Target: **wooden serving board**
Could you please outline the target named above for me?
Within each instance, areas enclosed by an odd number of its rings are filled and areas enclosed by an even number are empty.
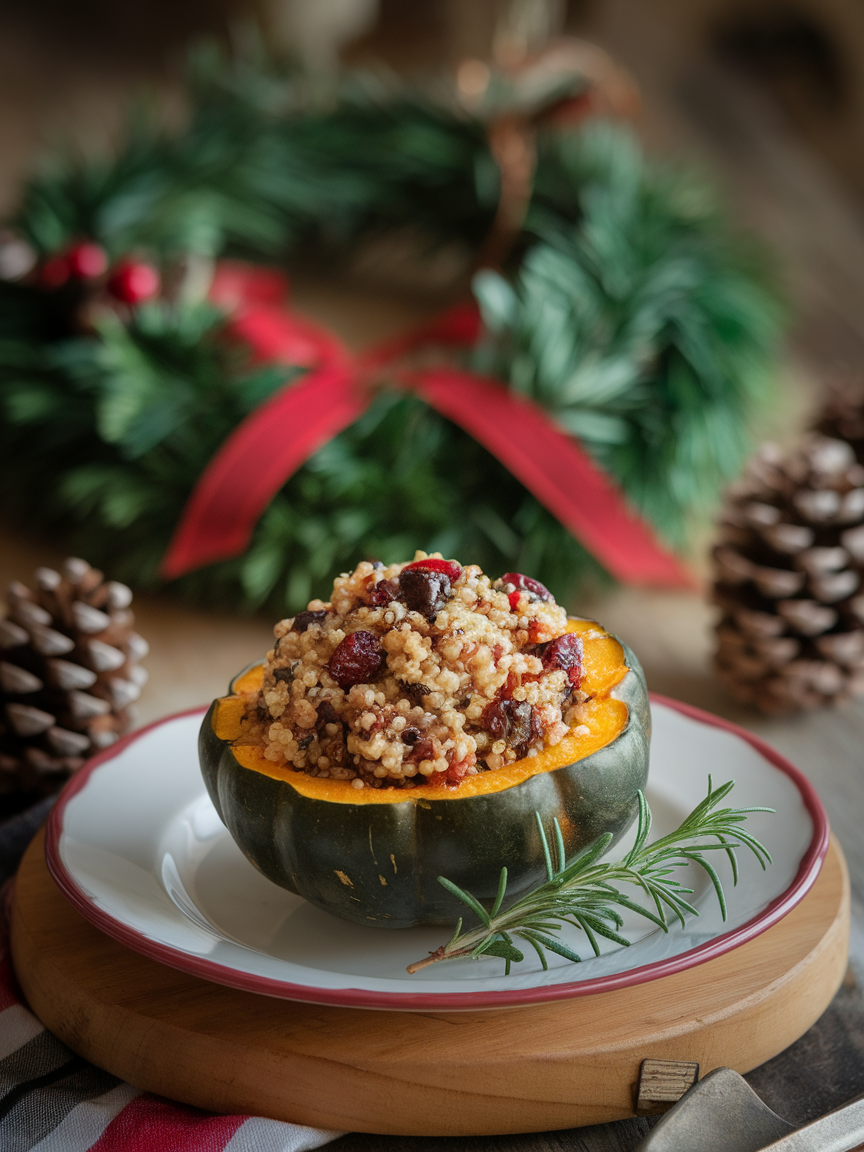
[[[803,1033],[826,1009],[845,973],[849,924],[849,881],[840,848],[833,842],[815,886],[796,908],[762,935],[726,955],[681,973],[621,990],[536,1007],[469,1013],[403,1013],[322,1007],[273,999],[212,984],[151,961],[98,932],[68,904],[47,872],[41,838],[28,849],[17,878],[12,905],[12,955],[20,983],[37,1017],[75,1051],[133,1085],[210,1110],[257,1114],[327,1128],[410,1135],[476,1135],[560,1129],[632,1116],[641,1060],[651,1058],[700,1062],[702,1074],[721,1064],[745,1072],[781,1051]]]

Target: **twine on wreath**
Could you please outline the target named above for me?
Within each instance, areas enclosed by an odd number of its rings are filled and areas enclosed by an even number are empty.
[[[490,116],[486,127],[489,147],[500,173],[499,199],[495,215],[475,262],[477,268],[501,269],[523,227],[532,197],[537,158],[536,140],[538,128],[558,123],[571,129],[590,116],[606,116],[615,119],[634,120],[640,109],[640,94],[633,79],[599,47],[572,37],[557,37],[539,53],[498,62],[502,75],[507,76],[513,89],[514,107]],[[466,110],[477,112],[492,79],[492,71],[482,60],[464,60],[457,71],[457,91]],[[544,84],[549,91],[533,104],[527,94]],[[562,93],[562,88],[582,83],[578,91]]]
[[[478,268],[501,269],[522,229],[527,211],[531,201],[536,163],[536,132],[534,126],[521,115],[509,115],[501,117],[489,124],[487,131],[490,149],[500,172],[500,189],[498,205],[490,229],[477,257],[476,264]]]
[[[629,507],[623,494],[574,439],[563,432],[537,404],[510,391],[501,383],[449,365],[431,368],[411,366],[406,356],[428,347],[471,347],[482,330],[475,304],[458,306],[417,331],[356,357],[331,333],[274,301],[277,283],[285,299],[288,283],[275,273],[225,263],[218,267],[211,296],[215,303],[235,309],[230,330],[251,347],[255,361],[309,365],[308,376],[265,401],[236,428],[206,467],[187,503],[159,571],[169,580],[202,566],[240,554],[247,547],[259,517],[292,474],[322,446],[356,420],[374,400],[374,385],[386,372],[387,382],[416,394],[487,448],[619,581],[690,588],[695,583],[681,562],[659,543],[650,527]]]

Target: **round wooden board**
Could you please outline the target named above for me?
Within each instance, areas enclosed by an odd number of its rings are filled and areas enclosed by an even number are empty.
[[[471,1013],[403,1013],[323,1007],[268,998],[215,985],[161,965],[123,947],[94,928],[68,904],[47,872],[41,836],[28,850],[17,876],[12,905],[12,953],[18,979],[36,1015],[76,1053],[141,1088],[216,1112],[257,1114],[318,1127],[407,1135],[476,1135],[560,1129],[632,1116],[641,1061],[647,1057],[700,1062],[702,1074],[724,1064],[744,1073],[779,1052],[809,1028],[829,1004],[845,972],[849,929],[849,886],[843,855],[833,841],[816,885],[794,910],[762,935],[724,956],[684,972],[630,988],[536,1007]]]

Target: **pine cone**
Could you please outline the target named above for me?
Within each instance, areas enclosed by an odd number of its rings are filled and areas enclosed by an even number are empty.
[[[64,562],[62,574],[44,567],[35,571],[36,592],[14,582],[7,591],[8,617],[0,620],[0,794],[23,793],[34,798],[55,792],[83,763],[87,756],[112,744],[131,723],[130,705],[137,699],[148,674],[137,663],[148,651],[146,642],[133,631],[134,618],[129,606],[133,595],[126,585],[103,581],[103,575],[82,560],[71,558]]]
[[[858,384],[851,382],[836,390],[826,403],[815,423],[815,431],[823,436],[844,441],[850,444],[859,463],[864,463],[864,394]]]
[[[775,446],[765,446],[751,463],[743,479],[728,492],[718,544],[714,551],[716,578],[713,598],[723,611],[717,630],[716,669],[735,697],[768,713],[790,712],[836,702],[864,692],[864,589],[860,586],[864,558],[864,470],[848,442],[813,435],[786,459]]]

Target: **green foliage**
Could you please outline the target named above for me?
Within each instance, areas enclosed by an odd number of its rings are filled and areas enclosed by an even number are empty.
[[[371,76],[348,77],[342,87],[337,108],[310,96],[306,77],[253,56],[232,61],[212,46],[199,50],[192,60],[186,121],[180,132],[163,127],[153,112],[140,109],[130,120],[126,140],[114,156],[55,156],[25,188],[15,224],[38,250],[50,254],[82,236],[96,239],[115,258],[139,247],[163,255],[240,253],[271,261],[287,255],[299,242],[320,239],[342,244],[373,228],[410,224],[427,230],[432,236],[480,244],[498,204],[498,175],[480,122]]]
[[[749,424],[770,380],[780,322],[779,307],[756,258],[732,235],[712,200],[688,178],[647,161],[627,130],[596,124],[576,133],[540,132],[534,199],[506,274],[482,272],[474,280],[487,331],[468,363],[532,397],[587,446],[669,541],[683,543],[692,518],[708,507],[746,454]],[[286,261],[297,252],[344,257],[355,242],[408,225],[432,244],[451,240],[479,250],[495,213],[500,182],[481,119],[371,77],[349,77],[329,102],[311,95],[308,80],[251,58],[229,61],[208,49],[193,60],[185,123],[172,131],[138,113],[115,154],[88,158],[56,157],[25,189],[16,225],[46,255],[83,236],[102,242],[113,258],[140,250],[167,264],[185,255],[241,254],[263,261]],[[69,299],[22,285],[0,284],[0,487],[4,500],[31,524],[41,524],[116,577],[156,586],[159,563],[198,475],[230,432],[261,400],[299,375],[299,368],[253,368],[224,335],[224,319],[212,308],[179,300],[139,307],[128,326],[109,318],[88,336],[69,329]],[[384,390],[359,422],[321,449],[285,486],[262,518],[245,555],[184,577],[177,587],[194,598],[292,612],[363,556],[395,561],[422,547],[478,562],[488,571],[525,570],[565,597],[585,578],[604,578],[598,566],[513,477],[471,438],[415,398]]]
[[[438,877],[441,885],[463,902],[480,921],[480,926],[463,933],[461,919],[448,943],[407,969],[411,973],[432,963],[458,958],[498,957],[505,960],[505,971],[525,958],[512,937],[525,941],[535,950],[545,971],[548,967],[547,950],[578,964],[582,958],[556,935],[566,924],[583,931],[595,956],[600,956],[599,936],[625,947],[630,942],[619,933],[624,924],[618,908],[633,911],[667,932],[670,917],[685,927],[685,916],[700,914],[686,898],[694,892],[671,873],[693,863],[704,871],[714,889],[724,922],[728,909],[719,875],[705,852],[722,851],[729,859],[735,884],[739,875],[735,849],[747,848],[764,868],[772,860],[767,850],[741,826],[749,813],[774,811],[765,807],[717,808],[734,786],[734,780],[714,789],[709,775],[707,796],[673,832],[649,845],[647,841],[652,822],[649,805],[640,791],[636,842],[621,862],[600,862],[613,837],[608,832],[567,863],[562,835],[557,819],[553,819],[551,847],[538,813],[537,826],[546,863],[546,880],[502,911],[507,885],[507,868],[502,866],[497,896],[491,909],[444,877]]]
[[[544,148],[558,182],[541,167],[536,200],[526,226],[536,237],[512,284],[489,270],[476,275],[475,289],[493,338],[481,353],[480,364],[544,406],[624,485],[634,503],[677,545],[684,544],[691,515],[712,509],[721,485],[736,472],[749,449],[748,419],[770,394],[772,353],[781,316],[777,301],[766,285],[755,255],[730,233],[713,199],[688,176],[646,162],[632,137],[604,124],[575,135],[554,138]],[[578,220],[569,220],[554,207],[562,187],[580,189]]]

